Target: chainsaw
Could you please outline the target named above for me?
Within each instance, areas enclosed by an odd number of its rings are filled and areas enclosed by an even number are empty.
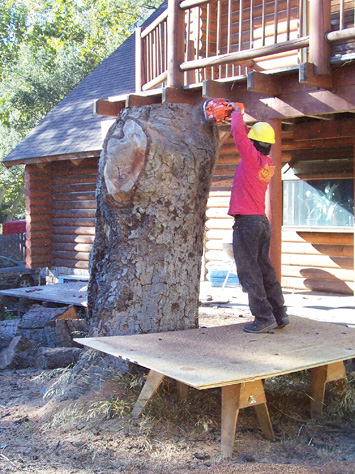
[[[231,115],[234,109],[232,103],[229,99],[221,98],[213,98],[205,101],[203,105],[203,109],[205,120],[214,124],[219,124],[228,123],[231,119]],[[241,103],[234,102],[240,109],[242,114],[244,115],[244,105]]]

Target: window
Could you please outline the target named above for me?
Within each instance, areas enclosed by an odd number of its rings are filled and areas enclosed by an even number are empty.
[[[317,227],[352,227],[354,224],[354,179],[334,179],[304,180],[296,179],[292,180],[283,181],[283,225],[288,226]]]

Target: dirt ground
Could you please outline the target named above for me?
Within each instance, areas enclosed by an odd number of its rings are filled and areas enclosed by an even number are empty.
[[[216,474],[355,474],[355,374],[349,372],[347,395],[340,399],[331,388],[326,392],[324,416],[315,421],[310,419],[309,406],[309,380],[306,372],[267,380],[265,386],[270,414],[277,440],[274,444],[263,437],[252,408],[242,410],[239,416],[233,458],[224,461],[220,455],[220,389],[199,391],[191,389],[188,401],[182,402],[177,400],[173,381],[166,380],[139,420],[132,420],[129,413],[140,390],[141,377],[126,377],[106,383],[99,392],[91,393],[76,400],[47,396],[53,394],[58,380],[63,384],[69,369],[43,371],[32,369],[0,371],[0,472],[5,474],[25,472],[39,474],[101,474],[120,473],[175,474],[179,473]],[[205,309],[205,324],[222,324],[231,322],[230,313]]]

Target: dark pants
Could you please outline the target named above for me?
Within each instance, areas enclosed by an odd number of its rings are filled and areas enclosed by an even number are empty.
[[[275,270],[270,260],[269,253],[271,234],[271,227],[267,217],[255,215],[250,216],[236,215],[233,230],[233,246],[234,256],[236,263],[238,276],[243,290],[248,293],[249,305],[251,312],[257,321],[263,322],[266,321],[280,320],[286,313],[286,309],[280,283],[277,279]]]

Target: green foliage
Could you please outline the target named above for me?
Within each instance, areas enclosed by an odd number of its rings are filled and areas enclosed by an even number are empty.
[[[135,0],[82,0],[78,1],[58,0],[0,0],[0,161],[4,158],[49,111],[104,59],[116,49],[134,30],[162,1]],[[1,163],[0,170],[2,189],[0,186],[0,222],[4,221],[10,205],[23,187],[24,180],[22,168],[7,170]],[[21,198],[15,216],[23,216],[25,199]]]

